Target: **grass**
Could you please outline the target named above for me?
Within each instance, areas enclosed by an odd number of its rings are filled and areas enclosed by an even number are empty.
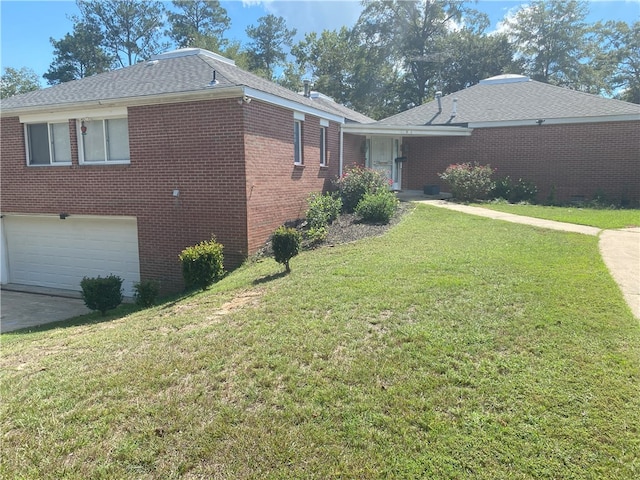
[[[27,479],[316,478],[632,479],[640,476],[640,329],[598,254],[597,238],[509,224],[421,205],[383,237],[303,253],[292,260],[292,274],[282,275],[280,266],[270,259],[244,266],[207,291],[104,322],[71,325],[2,336],[1,379],[2,477]]]
[[[640,210],[636,209],[600,209],[576,207],[561,207],[521,204],[510,204],[506,202],[502,203],[484,203],[478,206],[498,211],[520,215],[575,224],[591,226],[603,229],[619,229],[640,226]]]

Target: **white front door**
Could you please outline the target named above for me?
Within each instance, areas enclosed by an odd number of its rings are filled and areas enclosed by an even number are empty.
[[[402,163],[394,161],[399,157],[399,146],[400,142],[398,138],[378,136],[371,138],[370,144],[369,161],[369,167],[381,172],[389,179],[393,190],[400,190],[401,183]]]

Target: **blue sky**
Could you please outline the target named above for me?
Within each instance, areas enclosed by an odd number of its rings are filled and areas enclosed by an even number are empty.
[[[72,30],[72,23],[67,17],[78,13],[75,2],[70,0],[0,0],[0,40],[1,44],[0,67],[31,68],[40,76],[47,71],[53,58],[53,50],[49,38],[59,39]],[[342,25],[350,27],[355,23],[361,10],[361,3],[357,0],[222,0],[222,4],[231,20],[231,28],[226,34],[227,38],[237,39],[246,44],[245,28],[249,25],[257,25],[257,19],[269,13],[286,18],[288,28],[297,28],[299,40],[306,32],[339,29]],[[631,23],[640,19],[640,0],[591,0],[590,5],[590,15],[587,21],[608,20],[622,20]],[[488,14],[494,29],[509,11],[528,2],[517,0],[479,0],[474,7]],[[46,81],[41,80],[43,87]]]

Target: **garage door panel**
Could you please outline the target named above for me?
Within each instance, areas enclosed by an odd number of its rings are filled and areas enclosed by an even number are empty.
[[[62,221],[56,217],[20,216],[7,216],[4,220],[4,232],[6,236],[9,265],[9,281],[15,283],[73,290],[78,291],[83,277],[94,277],[115,274],[124,279],[123,286],[125,295],[133,295],[133,284],[139,280],[139,268],[137,230],[136,220],[131,218],[101,217],[103,218],[70,217]]]

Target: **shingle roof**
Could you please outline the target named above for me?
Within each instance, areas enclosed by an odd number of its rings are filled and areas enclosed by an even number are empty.
[[[238,67],[230,60],[202,49],[182,49],[153,57],[150,61],[58,85],[48,88],[4,99],[1,104],[2,111],[20,110],[41,107],[62,107],[70,105],[102,101],[111,101],[176,94],[204,93],[227,87],[246,87],[355,121],[374,121],[365,116],[334,102],[317,102],[244,70]],[[210,85],[214,69],[216,73],[216,85]]]
[[[470,124],[486,122],[512,122],[526,120],[570,119],[609,116],[640,115],[640,105],[619,101],[530,80],[526,77],[514,75],[504,75],[485,80],[476,85],[441,98],[442,111],[439,112],[437,99],[422,105],[382,120],[378,123],[388,125],[443,125]],[[451,117],[455,98],[456,100],[456,116]]]

